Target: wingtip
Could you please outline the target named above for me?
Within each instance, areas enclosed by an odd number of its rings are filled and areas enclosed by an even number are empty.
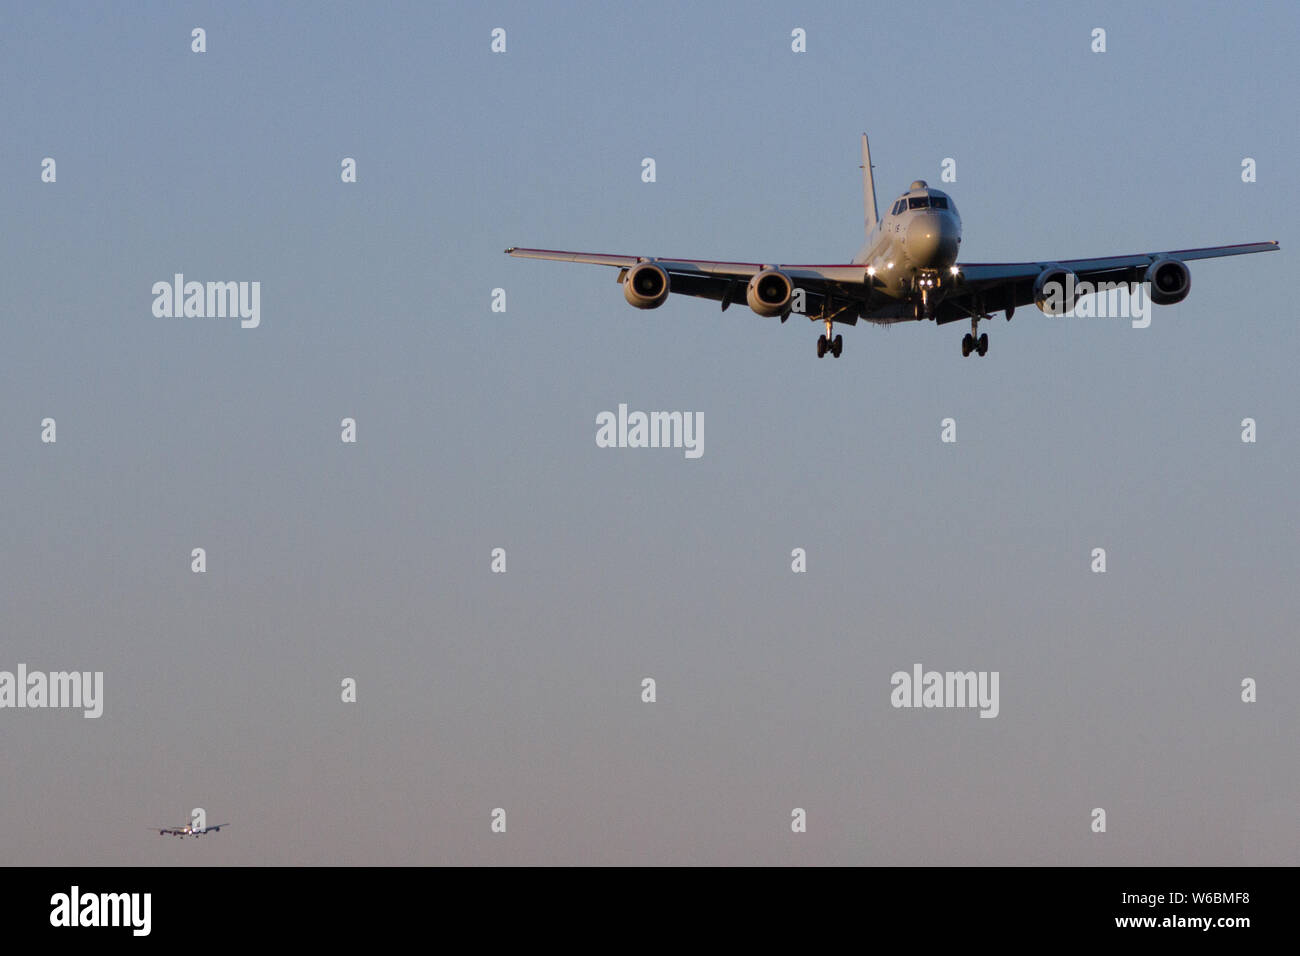
[[[515,251],[517,247],[511,247],[504,249],[505,254],[511,254]]]

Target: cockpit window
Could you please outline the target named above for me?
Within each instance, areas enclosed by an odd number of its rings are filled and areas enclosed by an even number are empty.
[[[927,208],[929,204],[929,196],[914,196],[908,198],[908,209],[920,209]]]
[[[904,209],[905,205],[904,200],[900,199],[895,204],[892,210],[892,215],[897,215]]]
[[[938,196],[931,196],[931,207],[938,209],[949,209],[947,197]]]

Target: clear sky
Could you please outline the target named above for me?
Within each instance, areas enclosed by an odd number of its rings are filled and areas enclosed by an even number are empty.
[[[746,4],[5,4],[0,10],[2,293],[0,297],[0,669],[103,671],[105,713],[0,709],[0,862],[77,864],[590,863],[1174,864],[1300,863],[1297,647],[1296,155],[1298,9],[1295,4],[801,4]],[[609,269],[507,259],[506,245],[765,262],[846,262],[862,243],[858,136],[870,132],[881,204],[923,177],[955,197],[968,261],[1070,258],[1279,239],[1281,253],[1192,263],[1192,294],[1138,330],[1122,319],[1051,319],[1030,308],[988,324],[989,356],[961,358],[961,324],[845,328],[842,359],[815,359],[816,325],[675,296],[655,312],[628,308]],[[1000,673],[1000,714],[892,708],[890,675],[914,666]],[[618,407],[702,413],[705,454],[596,447],[595,416]],[[173,277],[261,282],[261,323],[153,316],[151,286]],[[232,828],[196,842],[158,837],[196,806]],[[357,183],[340,182],[342,158],[356,158]],[[340,442],[342,418],[356,418],[357,443]],[[192,28],[206,29],[207,53],[190,52]],[[806,549],[808,573],[791,573],[792,549]],[[790,832],[794,807],[807,810],[807,833]],[[507,810],[507,833],[490,832],[495,807]],[[57,182],[41,182],[42,158],[56,159]],[[1244,678],[1258,681],[1258,702],[1241,702]]]

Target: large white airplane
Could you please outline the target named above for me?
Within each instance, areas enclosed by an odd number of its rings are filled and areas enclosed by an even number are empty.
[[[987,353],[989,336],[978,332],[978,322],[1001,310],[1009,321],[1016,307],[1033,303],[1048,315],[1072,311],[1078,283],[1143,283],[1151,302],[1165,306],[1183,300],[1191,287],[1186,261],[1278,250],[1277,241],[1086,259],[991,264],[958,262],[962,223],[951,197],[918,179],[889,208],[882,219],[878,216],[868,139],[863,133],[862,152],[866,244],[848,265],[792,265],[709,261],[584,253],[512,247],[504,251],[515,257],[616,266],[627,302],[640,309],[657,308],[673,293],[720,301],[722,310],[742,301],[758,315],[786,320],[792,312],[825,323],[825,335],[818,338],[817,355],[841,356],[843,338],[834,332],[834,324],[855,325],[859,319],[881,324],[928,319],[942,324],[969,319],[972,330],[962,339],[962,355]]]
[[[229,825],[227,822],[222,824],[212,825],[204,827],[197,827],[190,825],[185,825],[178,827],[164,827],[159,829],[159,835],[175,835],[182,838],[186,836],[191,836],[198,837],[207,833],[214,833],[219,832],[220,828]]]

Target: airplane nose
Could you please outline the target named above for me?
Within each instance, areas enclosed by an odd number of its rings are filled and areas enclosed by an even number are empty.
[[[906,249],[908,257],[915,266],[927,268],[941,268],[952,264],[956,259],[958,242],[956,226],[951,217],[941,212],[932,211],[915,216],[908,228],[906,236]]]

